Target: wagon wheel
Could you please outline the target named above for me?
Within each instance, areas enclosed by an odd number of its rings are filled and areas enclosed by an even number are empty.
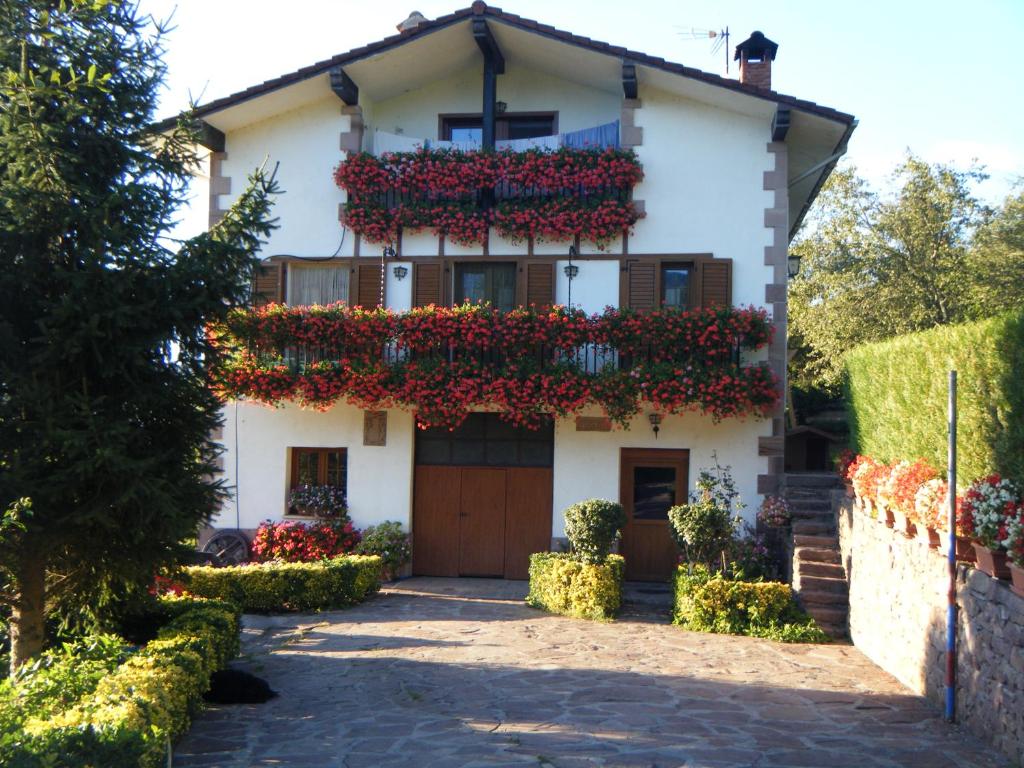
[[[204,546],[202,552],[209,554],[214,554],[225,565],[237,565],[247,562],[249,558],[249,543],[244,534],[236,530],[222,530],[215,534]]]

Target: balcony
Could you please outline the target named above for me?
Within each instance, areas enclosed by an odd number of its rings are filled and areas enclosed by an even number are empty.
[[[778,381],[765,364],[744,365],[743,354],[766,346],[774,332],[763,309],[715,307],[693,311],[664,310],[646,313],[612,309],[598,316],[558,307],[545,312],[525,308],[502,314],[485,305],[465,305],[449,309],[430,306],[402,313],[336,305],[325,307],[270,307],[237,311],[213,333],[224,354],[216,374],[217,387],[224,398],[243,398],[273,404],[289,401],[324,410],[341,400],[365,409],[400,407],[416,411],[418,425],[457,427],[469,412],[480,407],[497,408],[502,417],[517,425],[536,426],[544,415],[568,416],[594,405],[621,426],[646,406],[663,413],[702,412],[716,419],[769,413],[779,399]]]
[[[587,149],[564,147],[552,150],[482,152],[451,149],[421,149],[411,152],[388,153],[380,157],[364,153],[349,158],[335,169],[335,183],[349,194],[344,213],[346,225],[369,242],[394,243],[402,231],[432,230],[435,234],[467,246],[485,243],[491,227],[502,237],[516,243],[529,239],[562,242],[576,238],[602,245],[629,230],[640,216],[631,201],[633,187],[643,179],[643,170],[633,151],[613,148]]]

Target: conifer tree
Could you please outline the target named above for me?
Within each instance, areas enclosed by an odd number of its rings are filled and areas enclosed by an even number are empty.
[[[92,615],[102,610],[105,600],[151,581],[156,569],[180,553],[182,541],[210,516],[226,491],[215,478],[212,432],[219,424],[219,404],[208,384],[208,369],[220,353],[204,333],[208,324],[247,300],[256,250],[274,225],[269,215],[276,184],[258,169],[223,221],[209,232],[180,244],[168,239],[200,151],[193,121],[185,114],[176,126],[157,131],[152,122],[162,81],[165,28],[140,14],[135,3],[106,0],[0,0],[0,512],[0,600],[10,608],[11,665],[14,669],[43,649],[46,612],[62,602]]]

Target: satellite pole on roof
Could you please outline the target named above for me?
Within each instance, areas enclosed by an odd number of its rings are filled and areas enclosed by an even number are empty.
[[[725,51],[725,74],[729,75],[729,40],[730,34],[729,27],[725,26],[724,28],[719,30],[701,29],[691,27],[689,30],[684,30],[678,33],[683,36],[688,40],[693,40],[710,39],[714,40],[712,47],[711,54],[716,55],[720,49]]]

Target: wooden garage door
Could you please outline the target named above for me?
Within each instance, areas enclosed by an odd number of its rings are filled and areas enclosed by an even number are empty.
[[[473,414],[458,430],[426,430],[417,434],[413,521],[413,572],[418,575],[455,576],[496,576],[515,579],[527,579],[529,554],[551,548],[553,425],[547,424],[539,431],[518,429],[498,420],[496,414]]]

